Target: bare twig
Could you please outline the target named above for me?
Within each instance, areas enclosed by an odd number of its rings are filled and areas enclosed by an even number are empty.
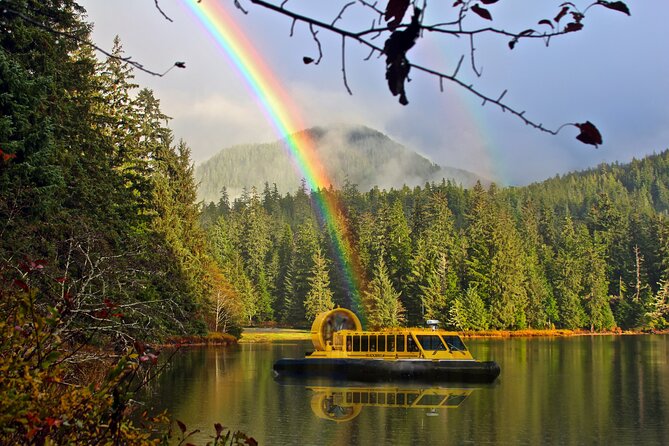
[[[334,26],[338,20],[342,19],[344,13],[347,8],[355,4],[355,3],[356,2],[352,1],[343,6],[336,18],[332,21],[331,25]]]
[[[374,44],[368,36],[393,31],[386,27],[373,27],[360,31],[352,31],[336,26],[336,19],[332,24],[284,8],[285,1],[281,6],[265,0],[249,0],[252,4],[274,11],[291,18],[295,21],[306,23],[315,28],[321,28],[341,36],[342,70],[345,87],[348,93],[352,94],[347,82],[345,62],[345,43],[347,39],[353,40],[370,49],[368,60],[375,51],[380,55],[385,54],[384,49],[378,45]],[[464,82],[457,77],[462,64],[462,57],[452,75],[428,67],[409,62],[411,69],[436,77],[440,81],[440,86],[443,90],[443,81],[447,80],[466,90],[481,100],[484,104],[491,103],[497,106],[504,112],[508,111],[527,125],[543,132],[555,135],[565,126],[574,125],[569,123],[563,125],[554,130],[527,118],[524,111],[520,111],[502,102],[504,95],[500,96],[496,99],[481,92],[472,85]],[[547,40],[552,37],[568,33],[564,29],[548,33],[535,33],[527,34],[510,32],[490,27],[471,30],[466,30],[461,26],[465,15],[464,10],[460,10],[457,21],[432,25],[421,25],[421,30],[459,36],[469,36],[472,40],[474,35],[487,33],[500,35],[515,39],[527,39],[538,38]],[[361,4],[379,13],[383,13],[375,5],[362,0],[357,0]],[[472,64],[475,73],[480,76],[482,71],[475,66],[473,59],[474,47],[471,39]],[[443,26],[457,24],[457,29],[447,29]],[[399,25],[397,29],[407,28],[407,24]]]
[[[161,8],[159,4],[159,0],[154,0],[154,3],[156,8],[164,18],[170,22],[173,22],[173,20],[168,16],[166,14]]]
[[[482,67],[481,69],[477,69],[475,61],[475,49],[473,33],[469,35],[470,39],[470,54],[471,64],[473,72],[478,76],[476,77],[481,77],[482,75]]]
[[[248,15],[248,11],[242,7],[241,2],[240,4],[239,0],[234,0],[234,6],[238,9],[243,13],[246,15],[247,13]]]
[[[345,87],[349,94],[350,95],[352,95],[352,92],[348,84],[347,79],[345,61],[345,47],[346,37],[342,35],[341,51],[342,49],[342,68],[343,80]]]
[[[313,24],[309,24],[309,28],[313,39],[317,45],[318,53],[319,54],[318,59],[314,62],[317,66],[318,65],[322,59],[323,55],[321,43],[317,36],[318,32],[314,27]]]

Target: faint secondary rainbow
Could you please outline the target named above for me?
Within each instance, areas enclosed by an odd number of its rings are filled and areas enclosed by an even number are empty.
[[[290,97],[286,93],[277,79],[231,16],[217,0],[181,0],[183,2],[239,71],[254,95],[260,102],[265,113],[277,132],[286,142],[286,147],[296,167],[304,178],[309,188],[314,191],[321,190],[315,197],[316,210],[331,235],[339,266],[345,278],[351,302],[360,316],[364,317],[363,308],[360,302],[361,269],[349,238],[349,230],[343,210],[336,197],[324,190],[333,184],[315,150],[313,143],[307,134],[302,131],[305,127],[299,113]]]

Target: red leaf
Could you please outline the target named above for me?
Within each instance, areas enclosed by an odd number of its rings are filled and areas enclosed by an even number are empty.
[[[409,6],[410,2],[409,0],[389,0],[386,9],[384,17],[385,21],[389,22],[388,26],[390,30],[395,30],[400,23],[404,16]]]
[[[250,437],[246,439],[245,443],[249,445],[250,446],[258,446],[258,443],[254,438]]]
[[[580,131],[579,135],[575,138],[583,143],[593,145],[596,147],[603,143],[601,134],[597,128],[589,120],[584,123],[578,124],[574,124]]]
[[[182,434],[187,430],[187,428],[185,424],[179,420],[176,420],[177,423],[180,430],[181,430]]]
[[[134,344],[135,350],[139,353],[137,354],[143,355],[145,351],[145,345],[141,342],[136,340],[135,342],[134,340]]]
[[[175,62],[174,66],[178,67],[179,68],[185,69],[186,67],[186,66],[185,62],[177,61],[179,62]]]
[[[62,424],[62,420],[55,418],[51,417],[47,417],[45,420],[48,426],[51,427],[55,426],[57,427],[61,425]]]
[[[567,6],[563,6],[561,10],[556,16],[554,19],[554,20],[557,24],[566,14],[569,10],[569,7]]]
[[[29,286],[24,282],[18,279],[15,279],[13,283],[17,286],[21,288],[23,291],[28,292],[29,290]]]
[[[462,5],[464,3],[463,0],[457,0],[453,3],[453,7],[456,7]]]
[[[215,423],[214,426],[215,430],[217,434],[217,436],[220,436],[223,430],[223,426],[219,423]]]
[[[496,3],[499,0],[480,0],[480,2],[487,5]]]
[[[580,23],[584,17],[584,16],[582,13],[578,12],[572,12],[569,14],[571,14],[575,22],[576,22]]]
[[[629,9],[625,3],[621,1],[615,1],[613,2],[600,0],[596,4],[603,6],[609,9],[615,10],[626,14],[629,16],[631,16]]]
[[[538,24],[543,24],[548,25],[552,28],[554,28],[554,26],[550,20],[545,19],[538,21]]]
[[[576,22],[572,22],[568,24],[564,27],[564,32],[574,32],[579,31],[583,28],[583,24],[581,23]]]
[[[306,65],[310,64],[314,62],[314,59],[310,57],[305,56],[304,58],[303,56],[303,63]]]
[[[471,10],[481,17],[488,20],[492,20],[492,17],[490,13],[487,9],[480,7],[478,4],[474,4],[471,8]]]
[[[66,277],[59,277],[54,279],[57,283],[61,283],[61,284],[65,282],[66,281]]]

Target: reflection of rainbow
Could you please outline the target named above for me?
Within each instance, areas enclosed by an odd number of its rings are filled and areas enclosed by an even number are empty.
[[[242,74],[246,82],[260,102],[269,119],[275,127],[280,136],[285,137],[286,147],[294,163],[312,191],[322,191],[314,194],[317,212],[327,228],[333,241],[338,263],[344,277],[353,309],[360,315],[363,309],[359,302],[360,280],[360,266],[349,238],[350,234],[343,211],[336,197],[324,189],[332,184],[323,165],[315,152],[313,143],[306,132],[299,132],[304,128],[298,112],[289,96],[284,92],[279,82],[236,24],[218,1],[212,0],[199,2],[195,0],[182,0],[188,7]]]

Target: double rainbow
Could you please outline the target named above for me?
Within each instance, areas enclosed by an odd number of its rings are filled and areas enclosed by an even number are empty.
[[[181,0],[188,8],[238,70],[261,105],[268,119],[275,128],[279,136],[286,141],[286,148],[294,164],[312,191],[318,191],[313,195],[318,216],[332,237],[337,262],[343,275],[354,311],[362,316],[363,309],[360,303],[361,270],[350,239],[350,233],[343,209],[335,195],[325,189],[333,184],[315,150],[313,142],[306,132],[302,131],[305,127],[292,100],[285,92],[277,79],[231,16],[216,0]]]

